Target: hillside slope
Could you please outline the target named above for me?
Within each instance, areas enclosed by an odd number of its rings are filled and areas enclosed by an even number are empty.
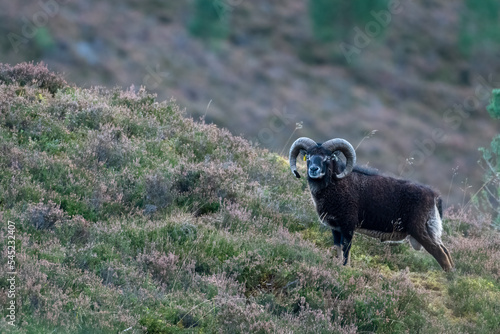
[[[332,137],[341,137],[358,144],[369,131],[378,130],[376,135],[359,147],[359,160],[392,174],[405,176],[432,185],[447,195],[451,183],[450,195],[445,198],[447,206],[461,203],[482,186],[483,170],[476,164],[481,155],[476,148],[487,146],[500,126],[491,121],[484,108],[488,101],[487,93],[498,86],[500,69],[498,40],[478,42],[478,50],[465,57],[459,43],[465,16],[477,23],[474,14],[465,4],[473,1],[440,2],[423,0],[399,1],[401,8],[381,35],[371,40],[349,64],[340,52],[339,42],[354,44],[353,28],[364,30],[365,25],[345,20],[342,39],[325,45],[315,38],[308,8],[309,1],[293,0],[269,3],[265,0],[213,1],[229,6],[227,38],[214,41],[193,37],[189,32],[190,23],[195,20],[194,5],[203,1],[181,1],[175,2],[124,0],[119,5],[95,0],[79,1],[54,1],[60,5],[37,30],[26,22],[47,15],[38,1],[0,1],[0,52],[2,61],[13,63],[43,59],[52,69],[67,73],[68,80],[82,87],[97,85],[145,86],[164,100],[174,97],[192,116],[206,115],[206,119],[276,152],[282,151],[297,122],[303,122],[303,127],[297,134],[324,141]],[[445,131],[445,140],[426,144],[437,128]],[[8,40],[9,34],[17,34],[22,41],[19,45]],[[482,31],[482,26],[473,24],[466,28],[473,32]],[[411,157],[415,158],[410,168],[405,160]]]
[[[446,212],[444,239],[456,263],[457,271],[445,275],[429,253],[412,251],[408,244],[389,245],[358,235],[354,238],[351,267],[341,267],[331,254],[331,233],[319,226],[305,181],[292,178],[285,157],[251,146],[247,141],[213,125],[187,118],[174,101],[161,102],[142,89],[134,90],[71,87],[43,67],[23,64],[16,67],[20,73],[34,74],[23,86],[5,79],[0,84],[0,238],[1,253],[0,286],[7,291],[13,288],[6,259],[15,259],[15,299],[4,293],[0,294],[0,304],[7,315],[6,305],[15,300],[14,326],[4,316],[0,321],[1,333],[291,333],[494,333],[500,331],[500,236],[486,228],[487,221],[469,213]],[[9,251],[9,236],[15,236],[15,258]]]

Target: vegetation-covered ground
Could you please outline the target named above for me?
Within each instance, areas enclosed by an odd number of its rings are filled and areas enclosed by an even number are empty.
[[[446,274],[428,253],[412,251],[407,243],[390,245],[356,234],[350,267],[344,267],[333,257],[331,233],[319,225],[305,180],[292,177],[285,157],[251,146],[247,141],[211,124],[186,118],[174,101],[160,102],[143,90],[84,89],[67,85],[60,77],[49,73],[43,66],[21,65],[13,67],[0,65],[0,237],[1,250],[0,287],[8,289],[8,221],[15,223],[16,315],[15,327],[2,315],[0,333],[406,333],[500,333],[500,235],[489,228],[489,219],[460,208],[446,213],[444,241],[454,257],[456,271]],[[0,299],[4,316],[9,298],[2,292]]]

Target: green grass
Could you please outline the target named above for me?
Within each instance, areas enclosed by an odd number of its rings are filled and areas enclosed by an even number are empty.
[[[1,333],[114,333],[126,330],[130,333],[211,333],[220,331],[231,333],[492,333],[500,331],[498,320],[500,281],[500,239],[495,232],[477,228],[482,224],[473,216],[450,214],[445,223],[445,241],[456,263],[456,272],[445,274],[427,252],[415,252],[407,243],[395,245],[383,244],[361,235],[355,235],[350,267],[343,267],[333,256],[331,232],[320,226],[304,179],[297,180],[290,174],[286,159],[274,153],[253,147],[246,141],[212,125],[186,118],[173,102],[159,102],[146,92],[61,87],[54,95],[39,86],[21,86],[11,82],[0,85],[0,249],[5,260],[9,220],[16,223],[17,318],[15,328],[0,320]],[[0,287],[7,288],[5,261],[0,268]],[[8,299],[2,294],[0,301],[4,306]]]

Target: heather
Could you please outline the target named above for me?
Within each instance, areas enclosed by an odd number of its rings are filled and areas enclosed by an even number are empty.
[[[30,75],[0,77],[0,241],[3,259],[7,259],[7,221],[16,222],[17,320],[14,329],[1,318],[1,333],[315,333],[494,333],[500,331],[500,239],[487,216],[461,206],[446,211],[444,240],[455,259],[456,272],[444,273],[429,253],[413,251],[408,243],[384,244],[361,235],[355,235],[350,267],[344,267],[333,257],[331,233],[319,224],[305,180],[292,177],[285,157],[258,147],[202,119],[191,119],[173,100],[161,101],[141,87],[125,89],[81,88],[67,85],[61,76],[47,72],[44,65],[21,64]],[[7,268],[3,261],[0,267],[0,285],[5,289]],[[45,84],[31,78],[42,72]],[[0,304],[5,306],[6,294],[0,294]]]

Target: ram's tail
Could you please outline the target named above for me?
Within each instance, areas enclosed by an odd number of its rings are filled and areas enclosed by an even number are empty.
[[[443,219],[442,205],[442,201],[441,197],[437,197],[436,205],[439,213],[440,218]]]

